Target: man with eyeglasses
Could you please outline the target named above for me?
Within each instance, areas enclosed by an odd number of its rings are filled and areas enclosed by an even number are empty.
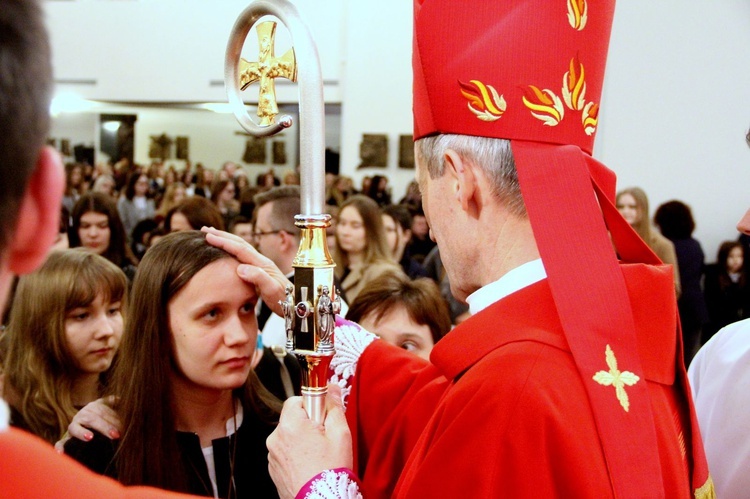
[[[294,270],[292,264],[298,250],[300,241],[300,229],[294,225],[294,218],[301,210],[299,185],[275,187],[254,196],[256,206],[254,214],[253,235],[253,244],[260,253],[273,261],[292,283],[294,282]],[[260,331],[255,370],[265,386],[282,400],[299,392],[299,367],[293,356],[287,354],[285,350],[286,334],[285,320],[272,312],[265,302],[261,300],[256,310],[258,318],[258,326]],[[349,308],[342,301],[342,315]]]
[[[275,265],[293,282],[293,270],[292,263],[295,257],[299,246],[300,234],[299,228],[294,225],[294,216],[300,213],[300,192],[298,186],[280,186],[260,193],[254,196],[255,208],[253,230],[253,244],[260,253],[272,260]],[[261,301],[258,316],[259,328],[263,333],[263,345],[284,345],[286,340],[283,320],[279,316],[277,327],[271,327],[268,332],[264,329],[269,318],[274,315],[265,303]]]
[[[287,278],[294,282],[294,272],[292,263],[298,251],[300,239],[300,230],[294,223],[294,217],[301,212],[299,186],[291,185],[276,187],[258,194],[254,198],[255,205],[253,235],[253,245],[262,254],[272,260],[277,267],[285,274]],[[261,301],[258,317],[259,328],[262,332],[262,340],[264,346],[284,345],[286,340],[284,319],[272,312],[265,302]],[[345,315],[348,308],[342,296],[342,309],[341,316]]]

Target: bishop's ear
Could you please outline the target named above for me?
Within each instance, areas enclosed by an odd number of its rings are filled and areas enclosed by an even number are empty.
[[[17,223],[10,246],[9,263],[11,271],[17,275],[33,271],[43,262],[59,231],[59,221],[62,199],[65,183],[65,177],[62,162],[58,153],[52,147],[44,147],[40,151],[35,168],[21,202]]]
[[[477,186],[477,178],[474,165],[465,159],[455,151],[451,149],[447,149],[445,153],[444,163],[446,172],[450,177],[453,182],[454,195],[464,211],[470,211],[474,209],[476,204]]]

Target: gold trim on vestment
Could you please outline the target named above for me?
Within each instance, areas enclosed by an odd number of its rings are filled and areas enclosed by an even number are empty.
[[[699,488],[695,490],[694,495],[696,499],[716,499],[716,495],[713,482],[711,477],[709,473],[708,478],[704,484]]]

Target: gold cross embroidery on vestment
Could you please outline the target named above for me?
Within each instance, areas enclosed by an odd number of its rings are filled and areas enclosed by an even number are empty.
[[[614,386],[617,398],[624,410],[627,412],[629,411],[629,399],[624,387],[635,385],[640,379],[637,375],[629,371],[619,371],[616,358],[609,344],[606,344],[605,359],[610,371],[599,371],[592,377],[596,382],[604,386]]]

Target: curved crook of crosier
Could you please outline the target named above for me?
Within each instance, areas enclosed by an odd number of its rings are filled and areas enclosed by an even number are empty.
[[[303,215],[318,215],[323,213],[325,190],[324,162],[325,140],[325,113],[323,95],[323,83],[317,49],[310,32],[293,4],[286,0],[256,0],[242,12],[233,26],[227,47],[225,59],[225,83],[229,103],[240,125],[249,133],[257,137],[268,137],[292,125],[291,115],[280,115],[270,126],[260,126],[251,119],[242,99],[239,78],[239,66],[242,48],[249,32],[262,16],[271,15],[277,17],[286,27],[290,33],[297,60],[297,79],[299,88],[301,205]]]

